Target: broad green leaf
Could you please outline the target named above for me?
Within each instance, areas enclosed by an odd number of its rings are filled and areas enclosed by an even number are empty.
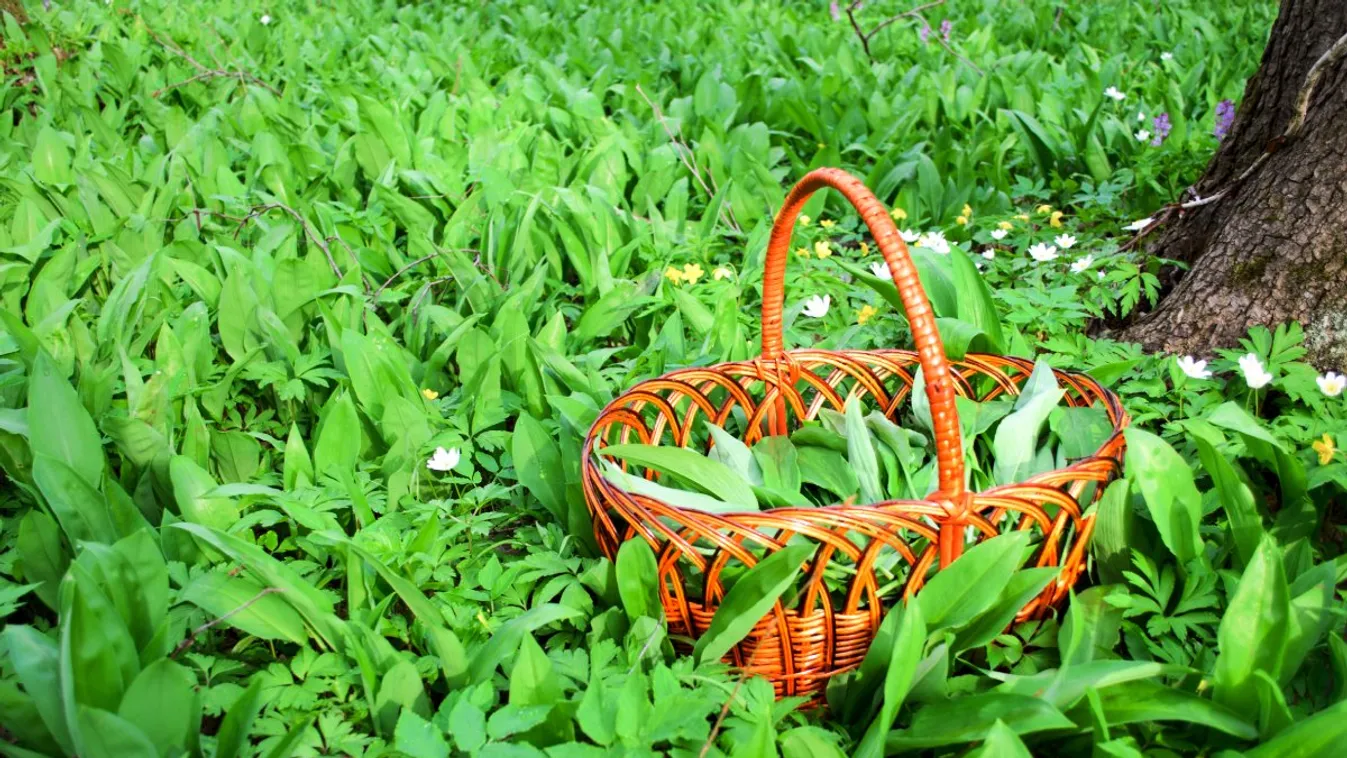
[[[752,448],[752,455],[760,473],[762,486],[782,496],[792,505],[803,503],[804,499],[800,492],[802,477],[797,450],[787,436],[770,436],[762,439]]]
[[[412,758],[448,758],[450,751],[448,743],[440,729],[410,709],[402,710],[395,727],[393,746],[398,751]]]
[[[944,569],[938,570],[917,595],[927,627],[933,631],[945,628],[959,628],[994,606],[1021,565],[1031,537],[1028,531],[1015,531],[989,539],[974,546]]]
[[[710,459],[692,450],[685,448],[640,444],[617,444],[599,448],[597,452],[600,456],[610,457],[663,472],[685,485],[746,509],[757,510],[757,500],[750,485],[722,463]]]
[[[1096,524],[1090,546],[1101,580],[1107,582],[1121,582],[1124,578],[1123,573],[1132,567],[1131,552],[1136,544],[1135,528],[1136,520],[1131,501],[1128,481],[1124,478],[1115,480],[1105,490],[1096,507]]]
[[[38,133],[33,147],[32,162],[34,176],[39,182],[56,185],[70,185],[74,180],[72,169],[70,152],[62,136],[50,126],[44,126]]]
[[[80,756],[87,758],[157,758],[160,754],[146,733],[118,715],[100,708],[80,705],[78,709],[78,720]]]
[[[1271,537],[1264,537],[1240,579],[1221,620],[1218,632],[1218,654],[1212,679],[1214,700],[1249,719],[1258,714],[1258,697],[1254,673],[1262,669],[1275,679],[1280,675],[1283,652],[1288,638],[1291,611],[1289,593],[1282,566],[1281,552]]]
[[[9,658],[9,663],[52,737],[62,748],[65,754],[74,754],[74,748],[61,692],[60,651],[56,642],[29,626],[10,624],[2,631]]]
[[[348,394],[343,393],[325,408],[319,429],[314,454],[314,471],[320,475],[334,471],[353,472],[359,459],[361,443],[361,426],[355,406]]]
[[[735,436],[712,422],[706,420],[705,425],[714,444],[708,452],[708,457],[725,465],[750,484],[755,485],[763,484],[762,473],[751,449]]]
[[[1175,687],[1157,682],[1140,680],[1119,684],[1099,691],[1099,705],[1109,725],[1160,722],[1182,722],[1203,725],[1242,739],[1254,739],[1257,735],[1257,729],[1238,715],[1220,704]]]
[[[926,626],[922,617],[921,604],[915,601],[889,610],[890,615],[899,615],[884,680],[882,705],[879,714],[869,726],[855,753],[859,758],[877,758],[883,755],[885,741],[913,682],[926,640]]]
[[[202,713],[195,675],[183,665],[162,657],[145,667],[128,688],[116,713],[128,723],[138,728],[150,741],[161,755],[190,751],[196,744],[201,724]]]
[[[836,736],[824,729],[813,726],[800,726],[786,731],[779,736],[781,758],[847,758],[838,746]]]
[[[515,652],[524,637],[549,624],[576,617],[580,613],[574,609],[551,603],[546,603],[533,607],[507,622],[494,632],[490,640],[472,656],[467,681],[471,683],[479,683],[487,680],[504,660]]]
[[[559,523],[566,523],[567,497],[565,489],[565,472],[563,467],[561,450],[553,438],[540,423],[527,413],[523,413],[518,417],[512,436],[511,451],[519,481],[537,498]]]
[[[619,548],[615,563],[618,590],[623,607],[633,623],[642,616],[658,619],[662,618],[662,608],[659,596],[659,580],[655,554],[648,543],[639,536],[625,541]]]
[[[60,538],[60,531],[54,519],[41,510],[30,510],[20,520],[16,542],[16,546],[25,579],[39,584],[36,593],[49,608],[56,609],[58,605],[57,596],[58,586],[69,562]]]
[[[28,416],[30,420],[42,419],[42,423],[30,423],[29,442],[34,456],[47,456],[65,465],[91,488],[98,488],[102,478],[104,460],[101,439],[92,419],[74,389],[61,373],[45,351],[39,351],[32,365],[28,383]]]
[[[866,504],[882,502],[886,499],[880,480],[879,467],[873,443],[860,407],[860,401],[854,397],[849,397],[845,404],[845,423],[848,452],[848,461],[857,478],[861,502]]]
[[[1285,729],[1272,739],[1244,753],[1245,758],[1330,758],[1341,754],[1343,740],[1347,738],[1347,700],[1335,704]]]
[[[242,564],[264,584],[282,591],[280,595],[301,614],[310,628],[329,648],[336,649],[342,637],[343,622],[333,613],[333,602],[329,597],[300,575],[290,566],[274,558],[258,547],[225,532],[201,525],[189,523],[173,523],[172,527],[189,533],[232,559]]]
[[[1039,437],[1045,423],[1065,393],[1057,384],[1051,369],[1045,362],[1039,360],[1016,401],[1013,411],[1002,419],[996,429],[992,446],[994,461],[993,477],[998,484],[1010,484],[1020,481],[1037,472],[1034,463]]]
[[[1000,597],[993,606],[980,614],[959,631],[952,645],[953,652],[958,653],[967,650],[979,648],[990,643],[995,637],[1003,633],[1029,601],[1041,593],[1060,574],[1060,568],[1050,567],[1023,569],[1015,572],[1006,585]]]
[[[608,461],[600,461],[605,479],[629,493],[645,496],[672,506],[712,513],[730,513],[757,510],[737,503],[728,503],[711,496],[661,485],[636,475],[626,473]]]
[[[262,594],[268,588],[246,577],[234,576],[218,570],[203,574],[181,590],[181,599],[198,606],[215,618],[226,618],[223,624],[234,627],[248,634],[267,640],[283,640],[303,645],[309,638],[302,616],[277,593]]]
[[[247,685],[227,710],[217,733],[216,758],[240,758],[247,743],[248,734],[263,705],[262,698],[263,676],[253,675]]]
[[[170,460],[169,468],[174,496],[181,514],[187,522],[225,531],[234,526],[240,517],[238,506],[232,499],[225,497],[211,497],[207,494],[217,489],[218,484],[210,474],[185,456],[178,455]]]
[[[1127,477],[1133,488],[1142,495],[1162,540],[1171,553],[1183,564],[1202,556],[1203,546],[1199,531],[1202,512],[1201,497],[1194,484],[1192,473],[1187,463],[1171,446],[1158,436],[1135,427],[1130,427],[1125,432],[1127,449],[1125,459]]]
[[[694,657],[701,662],[719,660],[747,636],[756,624],[769,613],[778,600],[793,584],[804,562],[817,547],[806,542],[782,548],[763,559],[742,575],[725,595],[706,632],[698,639],[693,652]]]
[[[1051,705],[1036,697],[997,693],[981,693],[952,699],[925,706],[916,712],[909,727],[891,734],[887,741],[887,754],[902,753],[928,748],[960,744],[985,740],[999,720],[1019,736],[1048,731],[1075,730],[1075,724]]]
[[[1058,646],[1064,670],[1071,665],[1085,663],[1110,654],[1117,645],[1123,617],[1123,608],[1109,601],[1110,596],[1126,595],[1126,591],[1116,586],[1098,585],[1071,596],[1067,611],[1058,634]]]
[[[1192,434],[1191,438],[1195,444],[1203,467],[1211,478],[1225,512],[1240,567],[1247,566],[1264,535],[1262,516],[1258,511],[1253,494],[1239,475],[1233,464],[1222,455],[1209,440],[1200,435]]]
[[[988,732],[981,748],[974,752],[969,754],[967,758],[1032,758],[1032,755],[1013,729],[1008,726],[1004,721],[998,719]]]

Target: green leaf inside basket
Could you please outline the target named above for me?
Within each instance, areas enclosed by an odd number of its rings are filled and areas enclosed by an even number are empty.
[[[642,444],[620,444],[603,447],[598,451],[600,455],[615,458],[662,472],[672,477],[684,486],[690,487],[710,495],[723,502],[739,506],[740,510],[758,510],[758,501],[751,486],[741,477],[723,463],[706,457],[691,449]]]

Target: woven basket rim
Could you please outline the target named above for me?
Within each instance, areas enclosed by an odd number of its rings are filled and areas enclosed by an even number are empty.
[[[1123,407],[1119,396],[1083,371],[1053,368],[1054,375],[1085,376],[1100,389],[1113,430],[1092,455],[1077,459],[1066,466],[1039,473],[1020,481],[1003,483],[984,490],[967,490],[973,500],[996,495],[1002,490],[1021,490],[1028,485],[1057,489],[1054,485],[1042,483],[1086,468],[1092,462],[1102,460],[1114,463],[1121,474],[1121,461],[1105,453],[1130,424],[1130,416]],[[761,518],[765,513],[782,516],[857,509],[882,510],[903,505],[927,505],[939,508],[939,501],[928,499],[889,499],[867,503],[837,503],[817,506],[809,505],[780,506],[761,510],[724,511],[715,513],[673,504],[658,498],[629,491],[601,475],[596,475],[596,480],[604,487],[620,492],[639,505],[641,499],[654,501],[671,510],[725,519],[740,517]],[[601,448],[595,448],[596,434],[606,414],[612,409],[621,407],[644,385],[672,379],[683,373],[713,371],[723,374],[726,367],[743,368],[746,373],[754,369],[756,360],[722,362],[706,366],[693,366],[678,368],[633,384],[603,407],[587,433],[582,447],[583,467],[591,470],[596,466],[595,459]],[[805,355],[900,355],[917,360],[918,354],[910,349],[830,350],[801,348],[787,351],[783,354],[793,358]],[[967,358],[984,358],[1030,362],[1028,358],[998,354],[967,352],[962,358],[949,360],[952,367],[967,365]],[[1111,401],[1117,408],[1109,408],[1107,401]],[[1099,404],[1090,404],[1076,407],[1095,407]]]

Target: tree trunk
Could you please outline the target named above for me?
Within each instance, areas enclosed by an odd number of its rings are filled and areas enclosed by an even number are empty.
[[[1311,358],[1324,368],[1347,366],[1347,54],[1347,3],[1342,0],[1284,0],[1258,71],[1249,81],[1234,124],[1195,189],[1197,197],[1210,197],[1228,188],[1222,199],[1170,215],[1150,251],[1191,265],[1155,310],[1125,330],[1122,336],[1160,351],[1203,354],[1218,346],[1233,346],[1249,327],[1298,320],[1304,325]],[[1295,122],[1307,76],[1320,61],[1302,127],[1290,138],[1280,139]],[[1269,153],[1250,174],[1238,179],[1265,154]]]

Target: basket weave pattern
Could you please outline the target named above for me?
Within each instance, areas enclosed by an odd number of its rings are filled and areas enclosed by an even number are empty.
[[[679,370],[638,384],[606,406],[589,432],[583,451],[583,485],[599,545],[611,558],[625,539],[643,537],[657,553],[661,598],[672,632],[696,638],[706,631],[724,593],[722,572],[743,570],[793,539],[810,539],[818,548],[805,564],[800,594],[778,603],[726,660],[772,680],[779,695],[819,696],[831,675],[855,668],[864,656],[885,612],[884,603],[916,594],[934,571],[954,561],[968,543],[1013,530],[1033,530],[1039,545],[1032,565],[1060,567],[1059,577],[1020,611],[1018,619],[1041,617],[1063,598],[1085,568],[1085,553],[1094,524],[1080,500],[1098,498],[1106,483],[1120,475],[1126,414],[1116,396],[1082,373],[1055,371],[1069,406],[1102,406],[1114,431],[1097,453],[1060,469],[977,493],[966,491],[962,442],[955,402],[956,395],[981,401],[1019,393],[1034,364],[1022,358],[971,354],[952,362],[946,359],[933,314],[905,245],[882,204],[856,179],[838,169],[819,169],[807,175],[790,193],[776,219],[768,245],[763,296],[761,359]],[[918,366],[922,369],[936,444],[938,489],[923,499],[715,514],[682,508],[624,490],[603,476],[595,458],[604,445],[634,442],[685,447],[708,444],[696,434],[706,421],[725,428],[750,445],[767,435],[787,434],[826,408],[841,411],[850,396],[896,420],[910,396]],[[903,301],[917,350],[783,350],[782,323],[785,266],[795,219],[811,193],[825,186],[837,189],[859,210],[886,261]]]

